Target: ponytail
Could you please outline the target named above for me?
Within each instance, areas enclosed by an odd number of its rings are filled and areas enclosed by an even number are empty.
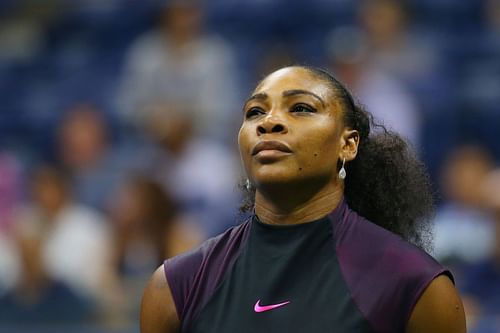
[[[329,83],[336,96],[341,99],[343,105],[345,127],[359,131],[360,139],[357,155],[355,159],[346,165],[347,177],[345,181],[344,194],[349,207],[370,221],[386,229],[399,235],[406,240],[427,251],[431,251],[432,239],[432,229],[431,225],[434,209],[431,184],[425,166],[418,158],[411,146],[398,134],[388,130],[382,125],[375,123],[372,115],[356,102],[343,84],[326,71],[317,68],[303,67],[312,73]]]
[[[400,136],[392,132],[384,131],[369,137],[359,144],[357,157],[347,165],[347,177],[345,181],[345,195],[348,205],[362,216],[376,224],[399,235],[408,241],[427,251],[431,251],[431,221],[434,208],[430,183],[428,176],[423,165],[408,145]]]

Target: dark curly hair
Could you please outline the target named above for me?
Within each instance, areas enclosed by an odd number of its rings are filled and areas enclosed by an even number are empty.
[[[433,197],[431,184],[424,164],[419,160],[411,146],[397,133],[387,130],[383,125],[375,123],[372,115],[356,102],[346,87],[330,73],[322,69],[308,66],[293,66],[302,68],[329,85],[343,107],[345,126],[358,131],[360,136],[357,156],[354,160],[346,164],[347,177],[345,181],[344,195],[349,207],[370,221],[390,231],[399,235],[406,240],[427,251],[431,251],[432,241],[431,222],[434,211]],[[243,190],[246,194],[240,210],[246,212],[254,207],[255,189],[242,185]]]

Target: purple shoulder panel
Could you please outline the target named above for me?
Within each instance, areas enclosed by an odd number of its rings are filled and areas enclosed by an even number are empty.
[[[365,219],[351,210],[344,201],[330,216],[333,225],[336,249],[338,259],[342,273],[355,303],[376,332],[384,333],[403,332],[414,306],[421,295],[434,278],[442,274],[446,274],[453,280],[451,273],[443,267],[429,255],[415,246],[410,244],[397,235]]]
[[[222,234],[206,241],[199,247],[191,251],[166,260],[164,263],[164,270],[175,304],[180,321],[183,329],[188,325],[213,294],[235,262],[248,237],[251,221],[246,221],[245,223],[229,229]]]

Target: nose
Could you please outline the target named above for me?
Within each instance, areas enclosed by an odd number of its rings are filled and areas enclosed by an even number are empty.
[[[271,114],[267,115],[269,116],[264,117],[262,121],[257,127],[257,134],[260,135],[273,133],[280,134],[284,134],[288,132],[288,129],[284,121],[280,118],[275,115]]]

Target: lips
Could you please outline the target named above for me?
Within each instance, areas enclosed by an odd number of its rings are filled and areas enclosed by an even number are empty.
[[[255,145],[252,151],[252,155],[256,155],[260,152],[266,150],[275,150],[287,153],[291,153],[291,149],[285,144],[279,141],[262,141]]]

